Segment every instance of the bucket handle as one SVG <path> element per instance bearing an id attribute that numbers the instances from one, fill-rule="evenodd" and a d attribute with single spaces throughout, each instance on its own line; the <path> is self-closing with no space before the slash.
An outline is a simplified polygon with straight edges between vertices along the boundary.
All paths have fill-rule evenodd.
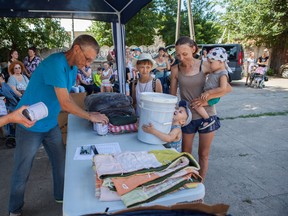
<path id="1" fill-rule="evenodd" d="M 154 120 L 151 120 L 152 124 L 153 122 L 159 124 L 166 126 L 167 125 L 172 125 L 172 122 L 163 122 L 165 123 L 158 122 Z"/>
<path id="2" fill-rule="evenodd" d="M 150 109 L 146 108 L 143 106 L 143 102 L 142 101 L 139 105 L 139 106 L 141 109 L 145 109 L 149 111 L 154 112 L 155 110 Z M 152 122 L 154 122 L 158 124 L 167 125 L 172 125 L 172 122 L 166 122 L 162 123 L 152 120 Z M 162 111 L 165 112 L 172 112 L 170 111 Z"/>
<path id="3" fill-rule="evenodd" d="M 156 111 L 151 109 L 150 109 L 143 106 L 143 102 L 142 101 L 139 105 L 140 108 L 143 109 L 153 112 Z M 163 112 L 169 112 L 169 113 L 172 111 L 160 111 Z"/>

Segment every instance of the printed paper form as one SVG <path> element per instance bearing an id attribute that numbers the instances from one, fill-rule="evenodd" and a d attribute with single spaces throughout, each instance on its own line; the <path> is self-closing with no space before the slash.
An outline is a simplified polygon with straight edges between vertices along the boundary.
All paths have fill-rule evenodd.
<path id="1" fill-rule="evenodd" d="M 74 157 L 74 160 L 91 160 L 95 154 L 109 154 L 120 153 L 121 151 L 120 146 L 118 142 L 114 142 L 112 143 L 104 143 L 92 145 L 83 145 L 79 147 L 77 147 Z"/>

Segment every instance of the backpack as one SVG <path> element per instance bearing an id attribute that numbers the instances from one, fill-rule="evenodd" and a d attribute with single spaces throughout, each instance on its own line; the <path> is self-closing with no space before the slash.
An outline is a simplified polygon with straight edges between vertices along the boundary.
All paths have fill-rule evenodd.
<path id="1" fill-rule="evenodd" d="M 131 119 L 126 117 L 130 117 L 133 119 L 137 119 L 135 118 L 134 118 L 135 114 L 135 110 L 132 105 L 132 98 L 129 96 L 124 95 L 126 94 L 111 92 L 101 92 L 103 93 L 92 94 L 86 97 L 84 101 L 85 107 L 88 112 L 99 112 L 106 115 L 109 119 L 109 120 L 121 117 L 128 120 Z"/>

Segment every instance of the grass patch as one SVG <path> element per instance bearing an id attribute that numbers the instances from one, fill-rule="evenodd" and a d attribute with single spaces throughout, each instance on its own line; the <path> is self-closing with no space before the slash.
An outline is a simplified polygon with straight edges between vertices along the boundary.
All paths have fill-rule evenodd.
<path id="1" fill-rule="evenodd" d="M 240 118 L 252 118 L 266 116 L 275 116 L 288 115 L 288 111 L 283 111 L 285 112 L 272 112 L 257 114 L 242 115 L 235 117 L 230 117 L 220 118 L 220 120 L 225 120 L 225 119 L 229 120 L 230 118 L 230 120 Z"/>

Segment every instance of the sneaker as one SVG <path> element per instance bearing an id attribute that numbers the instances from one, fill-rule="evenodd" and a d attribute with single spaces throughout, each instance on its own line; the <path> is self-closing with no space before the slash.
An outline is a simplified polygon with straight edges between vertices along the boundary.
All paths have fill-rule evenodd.
<path id="1" fill-rule="evenodd" d="M 10 212 L 9 216 L 22 216 L 22 213 L 12 213 Z"/>
<path id="2" fill-rule="evenodd" d="M 200 128 L 199 126 L 199 130 L 203 130 L 209 127 L 215 123 L 215 120 L 210 117 L 211 118 L 205 119 L 204 119 L 203 123 L 202 121 Z"/>
<path id="3" fill-rule="evenodd" d="M 55 199 L 55 202 L 59 204 L 62 204 L 63 202 L 63 200 L 58 199 L 60 200 Z"/>

